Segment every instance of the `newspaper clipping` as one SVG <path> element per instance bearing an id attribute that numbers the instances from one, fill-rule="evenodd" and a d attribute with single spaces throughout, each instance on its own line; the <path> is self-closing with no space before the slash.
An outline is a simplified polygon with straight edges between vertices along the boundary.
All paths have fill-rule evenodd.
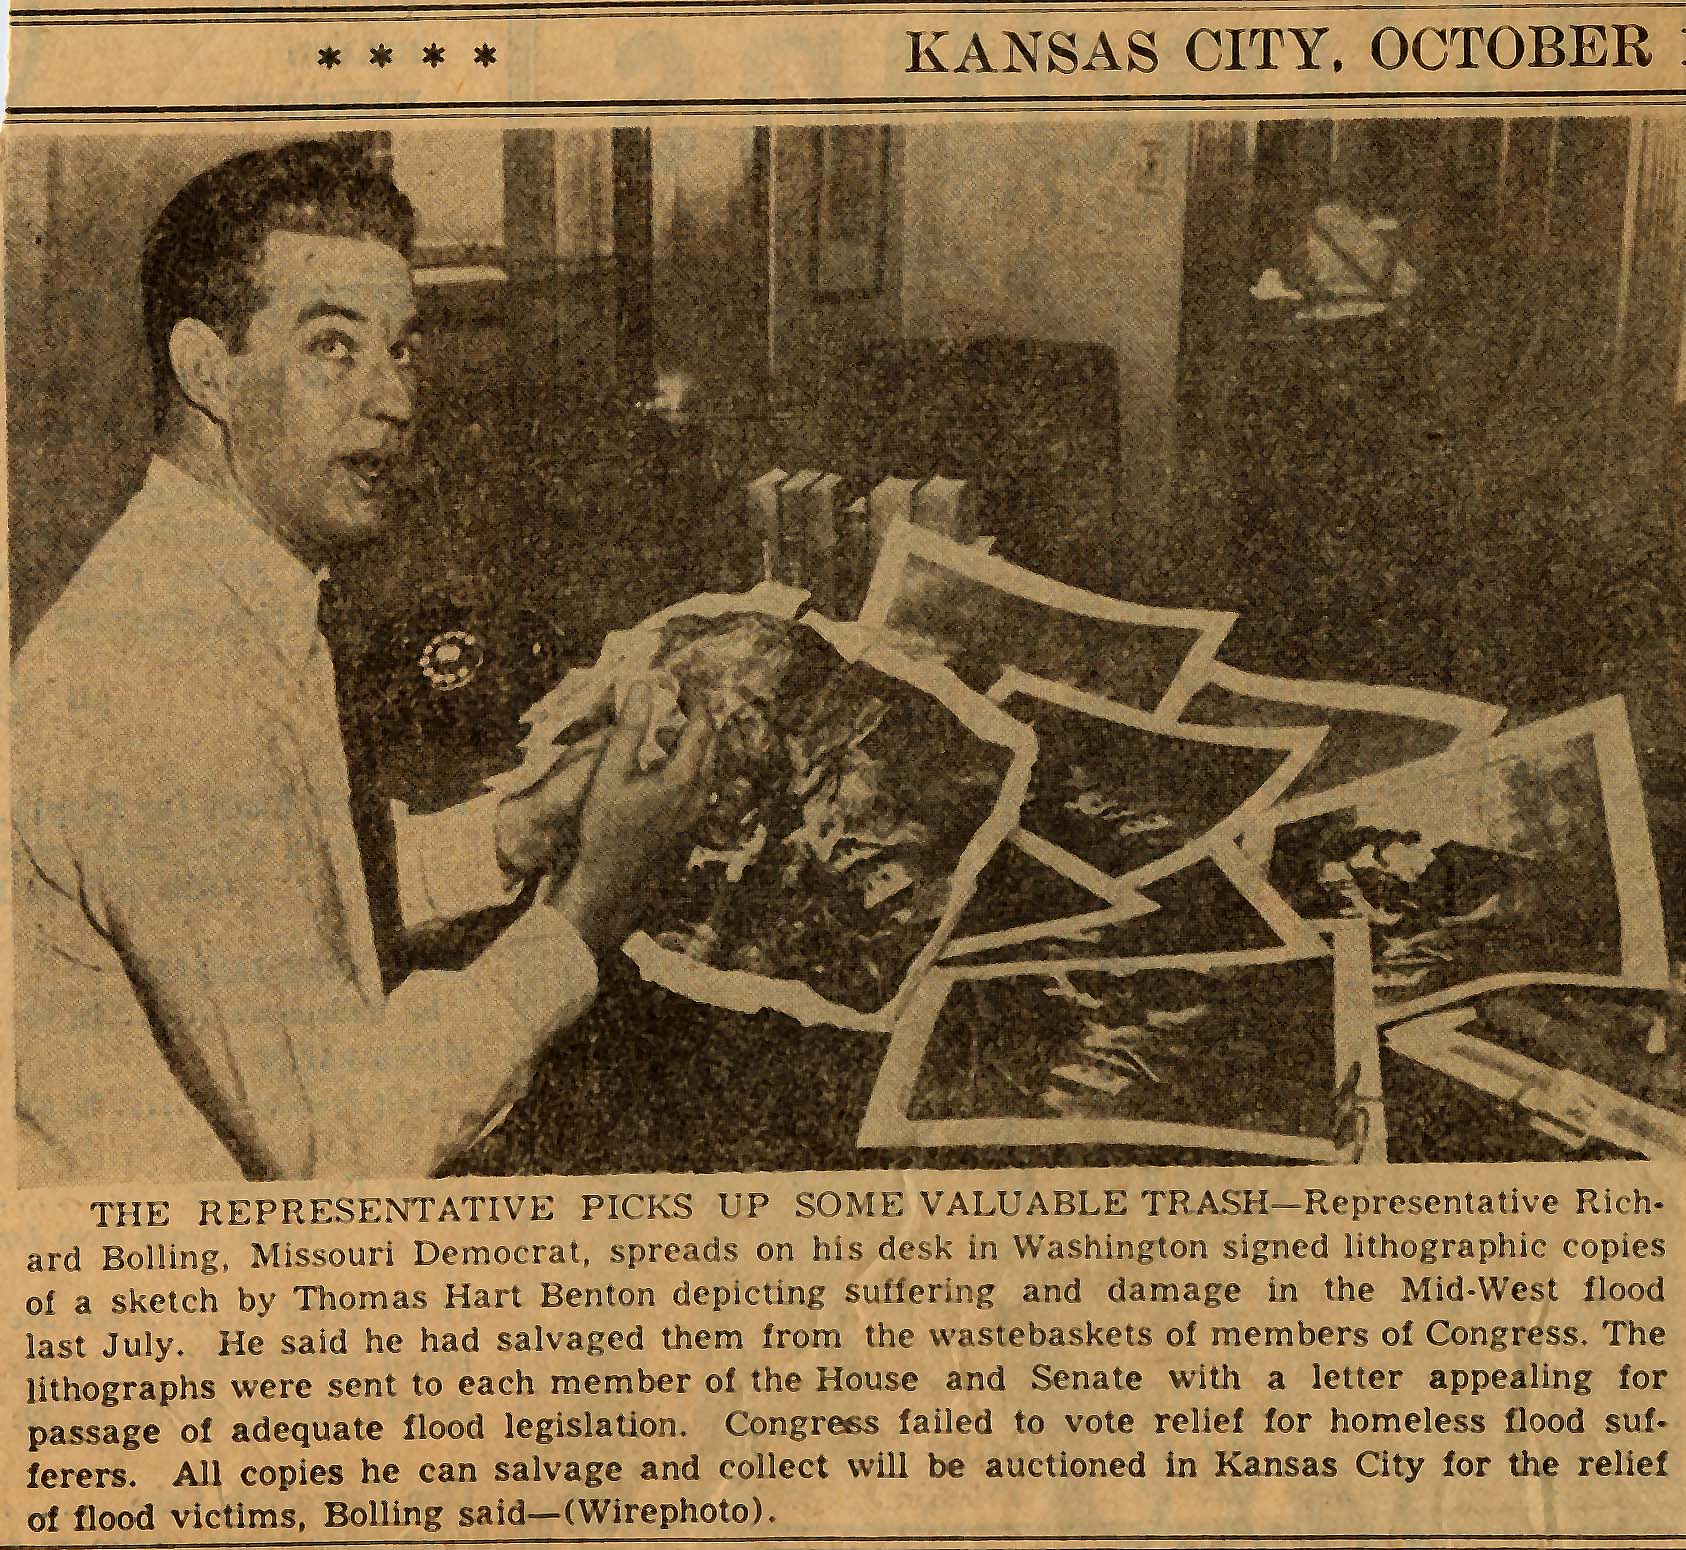
<path id="1" fill-rule="evenodd" d="M 1686 12 L 1679 3 L 838 5 L 689 0 L 193 6 L 51 1 L 13 8 L 3 146 L 9 1054 L 0 1133 L 0 1546 L 1686 1544 L 1677 1271 L 1686 1111 Z"/>

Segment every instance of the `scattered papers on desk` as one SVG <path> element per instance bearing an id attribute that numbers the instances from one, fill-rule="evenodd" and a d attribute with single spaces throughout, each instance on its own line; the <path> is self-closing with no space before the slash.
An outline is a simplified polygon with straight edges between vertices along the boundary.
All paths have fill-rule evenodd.
<path id="1" fill-rule="evenodd" d="M 1504 708 L 1431 689 L 1271 677 L 1216 659 L 1235 615 L 1124 602 L 1060 584 L 941 534 L 900 522 L 887 531 L 857 624 L 821 618 L 799 588 L 781 583 L 687 600 L 605 641 L 601 655 L 529 710 L 521 763 L 490 786 L 516 793 L 555 773 L 585 790 L 606 730 L 633 682 L 653 683 L 660 708 L 642 756 L 651 767 L 668 756 L 687 715 L 704 709 L 721 731 L 714 792 L 682 874 L 662 891 L 629 951 L 648 979 L 704 1004 L 892 1033 L 861 1140 L 862 1146 L 1140 1145 L 1331 1161 L 1384 1159 L 1388 1126 L 1376 1052 L 1382 1027 L 1396 1056 L 1491 1095 L 1529 1060 L 1571 1076 L 1542 1079 L 1558 1129 L 1632 1150 L 1673 1147 L 1679 1091 L 1639 1092 L 1672 1038 L 1660 1016 L 1635 1032 L 1613 1011 L 1615 1059 L 1592 1066 L 1521 1048 L 1497 1076 L 1445 1008 L 1506 1008 L 1505 996 L 1665 989 L 1671 970 L 1637 764 L 1622 700 L 1608 699 L 1500 732 Z"/>
<path id="2" fill-rule="evenodd" d="M 1122 908 L 1111 897 L 1111 889 L 1098 891 L 1054 865 L 1032 856 L 1017 834 L 997 851 L 980 877 L 971 899 L 961 916 L 947 952 L 951 954 L 969 950 L 974 939 L 1005 938 L 1014 942 L 1035 935 L 1066 919 Z M 1146 913 L 1153 905 L 1143 895 L 1136 895 L 1133 913 Z"/>
<path id="3" fill-rule="evenodd" d="M 1322 727 L 1327 733 L 1274 808 L 1278 823 L 1337 807 L 1363 780 L 1440 753 L 1480 741 L 1495 733 L 1506 714 L 1502 707 L 1447 693 L 1405 687 L 1294 679 L 1246 672 L 1225 663 L 1216 663 L 1200 681 L 1186 675 L 1158 714 L 1183 722 L 1220 727 Z"/>

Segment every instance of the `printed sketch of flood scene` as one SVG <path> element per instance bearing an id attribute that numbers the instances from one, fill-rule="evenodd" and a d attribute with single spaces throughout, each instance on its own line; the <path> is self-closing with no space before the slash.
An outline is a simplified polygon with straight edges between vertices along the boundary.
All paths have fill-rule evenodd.
<path id="1" fill-rule="evenodd" d="M 1020 833 L 1037 842 L 1033 854 L 1045 858 L 1057 850 L 1124 888 L 1170 874 L 1192 857 L 1195 848 L 1220 833 L 1233 832 L 1289 786 L 1311 758 L 1324 734 L 1321 727 L 1226 729 L 1173 725 L 1010 667 L 991 690 L 989 697 L 1023 718 L 1038 732 L 1038 757 L 1020 821 Z"/>
<path id="2" fill-rule="evenodd" d="M 896 656 L 870 637 L 812 615 L 793 617 L 800 595 L 773 585 L 759 594 L 691 600 L 612 640 L 595 668 L 574 675 L 529 713 L 527 760 L 498 785 L 518 789 L 601 733 L 634 681 L 653 687 L 659 709 L 642 759 L 648 768 L 665 759 L 688 711 L 706 713 L 719 731 L 712 787 L 687 865 L 627 952 L 653 982 L 740 1012 L 775 1007 L 804 1022 L 873 1027 L 894 1004 L 916 968 L 936 955 L 984 865 L 1016 820 L 1031 761 L 1032 735 L 938 666 Z"/>
<path id="3" fill-rule="evenodd" d="M 1366 922 L 1375 944 L 1375 995 L 1387 1021 L 1422 1013 L 1485 988 L 1529 982 L 1667 988 L 1669 973 L 1659 894 L 1632 745 L 1622 703 L 1609 700 L 1507 733 L 1469 754 L 1453 754 L 1377 782 L 1346 806 L 1275 830 L 1269 878 L 1304 917 L 1340 916 Z"/>
<path id="4" fill-rule="evenodd" d="M 862 624 L 917 641 L 920 649 L 936 653 L 967 685 L 990 690 L 1010 667 L 1138 709 L 1152 710 L 1176 688 L 1180 677 L 1209 663 L 1236 616 L 1221 611 L 1151 607 L 1125 602 L 1047 578 L 982 550 L 900 521 L 888 529 L 859 618 Z"/>
<path id="5" fill-rule="evenodd" d="M 1304 681 L 1246 672 L 1219 661 L 1199 681 L 1188 675 L 1158 709 L 1159 715 L 1195 725 L 1228 727 L 1323 726 L 1327 732 L 1274 810 L 1278 821 L 1330 808 L 1358 781 L 1491 735 L 1505 718 L 1504 708 L 1459 696 L 1426 690 L 1351 683 Z"/>
<path id="6" fill-rule="evenodd" d="M 1314 1161 L 1371 1161 L 1385 1156 L 1376 1036 L 1368 1010 L 1363 933 L 1339 927 L 1332 948 L 1215 954 L 1203 958 L 1085 959 L 1054 965 L 1005 965 L 938 973 L 913 997 L 894 1037 L 860 1135 L 863 1146 L 1096 1141 L 1196 1147 Z"/>
<path id="7" fill-rule="evenodd" d="M 1686 1155 L 1686 1114 L 1681 1113 L 1677 1059 L 1672 1066 L 1656 1058 L 1663 1050 L 1665 1014 L 1642 999 L 1624 999 L 1611 990 L 1550 986 L 1530 986 L 1487 994 L 1469 1005 L 1431 1013 L 1387 1027 L 1383 1036 L 1387 1054 L 1450 1078 L 1469 1090 L 1489 1095 L 1512 1114 L 1524 1115 L 1535 1129 L 1574 1150 L 1595 1142 L 1615 1152 L 1636 1155 Z"/>

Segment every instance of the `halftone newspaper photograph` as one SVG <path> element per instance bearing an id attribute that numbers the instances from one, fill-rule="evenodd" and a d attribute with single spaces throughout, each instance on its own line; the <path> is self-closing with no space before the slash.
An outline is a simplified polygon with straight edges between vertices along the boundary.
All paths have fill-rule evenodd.
<path id="1" fill-rule="evenodd" d="M 3 148 L 10 1116 L 0 1152 L 7 1444 L 0 1543 L 20 1545 L 1682 1543 L 1672 1256 L 1686 1143 L 1686 16 L 1678 5 L 931 7 L 512 2 L 506 5 L 16 8 Z"/>

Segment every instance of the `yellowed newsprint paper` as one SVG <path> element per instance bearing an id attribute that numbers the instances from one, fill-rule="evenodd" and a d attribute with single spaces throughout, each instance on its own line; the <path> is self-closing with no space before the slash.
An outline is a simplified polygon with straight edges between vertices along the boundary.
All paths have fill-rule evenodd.
<path id="1" fill-rule="evenodd" d="M 1686 6 L 1649 0 L 1567 5 L 739 3 L 735 0 L 473 0 L 409 5 L 13 0 L 3 147 L 9 857 L 0 1179 L 0 1547 L 635 1546 L 1686 1546 L 1681 1270 L 1686 1096 Z"/>

